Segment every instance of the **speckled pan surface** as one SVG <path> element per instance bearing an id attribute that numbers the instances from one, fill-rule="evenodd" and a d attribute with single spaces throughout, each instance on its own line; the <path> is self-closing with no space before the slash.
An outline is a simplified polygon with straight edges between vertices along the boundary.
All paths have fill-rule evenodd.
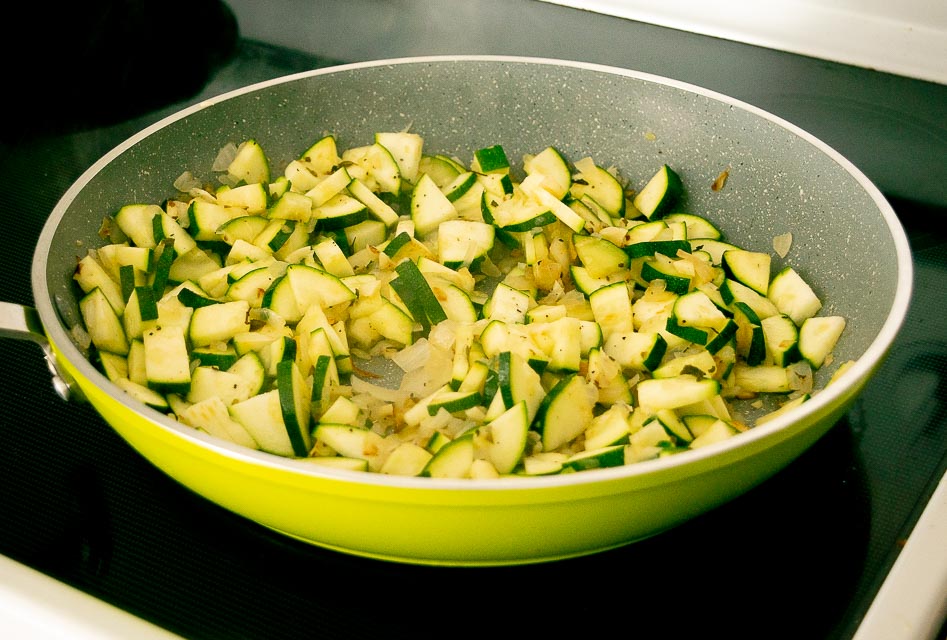
<path id="1" fill-rule="evenodd" d="M 904 233 L 883 197 L 854 166 L 822 143 L 788 123 L 741 102 L 689 85 L 632 71 L 574 62 L 504 57 L 465 56 L 390 60 L 324 69 L 250 87 L 188 109 L 149 128 L 106 155 L 71 188 L 53 212 L 39 242 L 32 276 L 36 303 L 50 337 L 81 382 L 101 399 L 97 407 L 121 434 L 161 468 L 205 496 L 258 521 L 319 544 L 366 555 L 447 564 L 495 564 L 540 560 L 590 552 L 653 534 L 737 495 L 787 464 L 836 420 L 885 355 L 907 311 L 911 286 L 911 259 Z M 159 202 L 172 193 L 171 183 L 185 170 L 209 179 L 216 152 L 227 143 L 256 138 L 278 171 L 325 132 L 336 135 L 340 148 L 371 143 L 374 132 L 408 128 L 424 136 L 426 152 L 452 154 L 469 161 L 475 149 L 501 143 L 513 162 L 553 144 L 571 161 L 590 155 L 600 164 L 616 167 L 632 186 L 642 186 L 663 162 L 675 168 L 684 180 L 685 194 L 681 209 L 710 217 L 736 244 L 771 253 L 773 236 L 790 232 L 794 242 L 785 260 L 774 255 L 774 270 L 789 263 L 806 276 L 826 304 L 823 313 L 843 315 L 850 321 L 835 354 L 837 360 L 860 359 L 850 376 L 794 415 L 707 451 L 616 470 L 523 480 L 522 491 L 554 491 L 547 496 L 533 493 L 532 502 L 581 501 L 577 485 L 587 494 L 610 494 L 596 508 L 613 510 L 632 500 L 641 515 L 629 514 L 608 533 L 528 551 L 516 545 L 500 554 L 451 543 L 421 561 L 411 542 L 379 546 L 346 538 L 346 530 L 327 532 L 311 522 L 300 525 L 222 487 L 235 476 L 298 486 L 300 495 L 286 497 L 295 506 L 314 504 L 350 511 L 324 495 L 373 487 L 373 501 L 414 501 L 410 493 L 459 487 L 456 483 L 435 484 L 431 479 L 358 478 L 344 472 L 318 471 L 212 441 L 121 397 L 71 345 L 54 309 L 53 298 L 67 314 L 76 307 L 71 276 L 77 254 L 101 242 L 96 234 L 104 216 L 131 201 Z M 694 495 L 693 478 L 726 464 L 746 464 L 745 480 L 695 496 L 679 513 L 662 516 L 649 507 L 642 488 L 671 482 L 674 492 Z M 407 507 L 398 522 L 410 529 L 446 518 L 469 519 L 467 512 L 414 511 Z M 173 462 L 167 450 L 178 448 L 220 471 L 199 475 Z M 516 493 L 510 483 L 486 482 L 474 489 L 464 485 L 463 493 Z M 723 190 L 711 190 L 711 184 L 725 169 L 730 175 Z"/>

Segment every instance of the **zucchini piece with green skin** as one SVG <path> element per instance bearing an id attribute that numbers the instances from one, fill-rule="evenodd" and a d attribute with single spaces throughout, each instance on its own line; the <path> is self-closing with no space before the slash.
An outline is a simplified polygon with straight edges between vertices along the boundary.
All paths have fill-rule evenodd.
<path id="1" fill-rule="evenodd" d="M 679 212 L 665 214 L 662 219 L 668 223 L 677 222 L 684 222 L 686 231 L 686 237 L 688 241 L 705 239 L 718 240 L 722 239 L 722 234 L 719 228 L 712 222 L 706 218 L 695 214 Z"/>
<path id="2" fill-rule="evenodd" d="M 119 277 L 118 279 L 121 291 L 121 297 L 127 304 L 137 283 L 138 277 L 136 274 L 135 268 L 130 265 L 123 265 L 119 267 Z"/>
<path id="3" fill-rule="evenodd" d="M 376 132 L 374 138 L 375 143 L 385 148 L 397 164 L 401 178 L 409 183 L 415 183 L 418 178 L 420 163 L 423 153 L 423 137 L 415 133 L 402 131 L 398 132 Z"/>
<path id="4" fill-rule="evenodd" d="M 538 476 L 559 474 L 562 471 L 564 462 L 568 459 L 569 455 L 559 452 L 540 452 L 524 457 L 521 474 L 525 476 Z"/>
<path id="5" fill-rule="evenodd" d="M 770 280 L 771 256 L 767 253 L 751 251 L 744 249 L 732 249 L 723 252 L 721 264 L 727 276 L 745 285 L 759 294 L 765 296 L 768 292 Z"/>
<path id="6" fill-rule="evenodd" d="M 411 217 L 415 225 L 415 231 L 419 238 L 423 238 L 437 229 L 442 222 L 459 218 L 457 210 L 447 197 L 427 174 L 422 174 L 412 192 L 410 205 Z"/>
<path id="7" fill-rule="evenodd" d="M 254 450 L 259 448 L 256 442 L 242 425 L 231 417 L 224 400 L 220 397 L 210 396 L 201 401 L 191 404 L 184 409 L 177 413 L 177 418 L 183 423 L 214 436 Z"/>
<path id="8" fill-rule="evenodd" d="M 661 409 L 674 409 L 718 396 L 720 391 L 720 382 L 710 378 L 698 378 L 692 375 L 683 374 L 678 376 L 658 379 L 654 378 L 640 381 L 636 387 L 638 402 L 641 406 L 654 411 Z"/>
<path id="9" fill-rule="evenodd" d="M 547 189 L 541 183 L 543 178 L 542 174 L 534 174 L 525 178 L 520 184 L 521 189 L 554 214 L 559 220 L 575 233 L 581 233 L 585 226 L 585 219 Z"/>
<path id="10" fill-rule="evenodd" d="M 136 400 L 150 407 L 159 411 L 165 412 L 169 410 L 169 405 L 165 395 L 146 386 L 126 378 L 120 378 L 113 381 L 117 386 Z"/>
<path id="11" fill-rule="evenodd" d="M 284 421 L 281 407 L 279 390 L 274 389 L 255 395 L 248 399 L 230 406 L 229 411 L 232 417 L 241 424 L 258 444 L 261 450 L 285 457 L 294 457 L 295 451 Z"/>
<path id="12" fill-rule="evenodd" d="M 572 182 L 572 176 L 568 162 L 559 150 L 551 146 L 544 149 L 534 156 L 524 158 L 523 166 L 526 176 L 540 176 L 539 185 L 558 200 L 562 200 L 569 192 Z"/>
<path id="13" fill-rule="evenodd" d="M 766 343 L 760 319 L 748 305 L 742 302 L 733 303 L 734 321 L 737 325 L 737 330 L 735 334 L 737 353 L 742 356 L 747 365 L 752 366 L 762 364 L 766 356 Z"/>
<path id="14" fill-rule="evenodd" d="M 478 390 L 453 390 L 448 388 L 441 391 L 432 397 L 427 406 L 428 415 L 434 416 L 442 409 L 446 410 L 449 414 L 459 412 L 481 405 L 483 401 L 481 394 Z"/>
<path id="15" fill-rule="evenodd" d="M 509 323 L 525 323 L 526 313 L 536 303 L 528 292 L 517 289 L 503 282 L 497 285 L 492 294 L 483 307 L 483 317 L 489 319 Z"/>
<path id="16" fill-rule="evenodd" d="M 178 325 L 158 326 L 145 330 L 142 337 L 144 349 L 146 376 L 148 387 L 164 393 L 186 394 L 190 387 L 191 379 L 190 360 L 184 328 Z"/>
<path id="17" fill-rule="evenodd" d="M 320 422 L 313 431 L 313 438 L 317 446 L 321 443 L 329 447 L 343 457 L 366 460 L 370 471 L 376 471 L 381 467 L 380 453 L 385 450 L 384 437 L 370 429 L 343 424 L 327 423 Z"/>
<path id="18" fill-rule="evenodd" d="M 623 186 L 615 176 L 604 168 L 597 165 L 591 157 L 585 157 L 575 162 L 577 173 L 570 187 L 570 195 L 576 199 L 590 198 L 604 209 L 610 218 L 619 218 L 624 217 L 626 202 Z"/>
<path id="19" fill-rule="evenodd" d="M 278 337 L 260 349 L 258 353 L 263 364 L 268 377 L 275 378 L 277 374 L 278 366 L 281 362 L 288 360 L 294 360 L 296 353 L 296 342 L 293 337 L 284 335 Z"/>
<path id="20" fill-rule="evenodd" d="M 232 246 L 239 238 L 246 242 L 252 243 L 255 238 L 260 235 L 270 222 L 269 218 L 259 215 L 243 215 L 228 219 L 217 228 L 216 235 L 224 242 Z"/>
<path id="21" fill-rule="evenodd" d="M 170 272 L 177 255 L 175 250 L 173 244 L 167 241 L 162 241 L 159 245 L 160 250 L 152 276 L 152 285 L 155 295 L 159 297 L 165 295 L 165 290 L 170 281 Z"/>
<path id="22" fill-rule="evenodd" d="M 346 226 L 340 230 L 336 230 L 335 240 L 346 254 L 350 255 L 358 252 L 369 246 L 376 246 L 382 244 L 388 236 L 388 228 L 384 222 L 370 217 L 360 222 Z M 342 238 L 337 234 L 341 231 Z"/>
<path id="23" fill-rule="evenodd" d="M 666 330 L 670 333 L 698 345 L 706 345 L 710 340 L 713 334 L 723 329 L 726 325 L 729 319 L 713 302 L 703 291 L 695 290 L 678 297 L 674 304 L 672 313 L 667 319 Z"/>
<path id="24" fill-rule="evenodd" d="M 381 305 L 366 318 L 370 327 L 386 338 L 407 346 L 413 343 L 413 333 L 415 320 L 405 312 L 397 305 L 382 297 Z"/>
<path id="25" fill-rule="evenodd" d="M 512 473 L 522 459 L 526 449 L 530 424 L 528 407 L 525 401 L 520 401 L 489 422 L 483 427 L 489 430 L 489 445 L 487 451 L 487 458 L 501 475 Z"/>
<path id="26" fill-rule="evenodd" d="M 778 272 L 772 279 L 767 295 L 779 311 L 789 316 L 798 327 L 808 318 L 815 316 L 821 309 L 822 303 L 809 284 L 804 280 L 800 274 L 791 267 L 787 266 Z"/>
<path id="27" fill-rule="evenodd" d="M 296 193 L 307 199 L 309 208 L 322 206 L 335 196 L 343 192 L 349 186 L 353 179 L 344 166 L 337 169 L 310 188 L 306 190 L 304 195 Z M 271 208 L 270 217 L 274 217 Z"/>
<path id="28" fill-rule="evenodd" d="M 683 186 L 680 176 L 665 163 L 658 170 L 635 196 L 633 202 L 635 208 L 649 220 L 657 220 L 670 211 L 675 206 L 683 191 Z"/>
<path id="29" fill-rule="evenodd" d="M 237 373 L 221 370 L 214 367 L 201 365 L 194 368 L 191 377 L 191 383 L 186 395 L 187 401 L 193 404 L 201 402 L 211 398 L 216 398 L 222 401 L 225 406 L 246 400 L 253 396 L 257 390 L 255 386 L 251 381 Z"/>
<path id="30" fill-rule="evenodd" d="M 98 367 L 110 381 L 114 382 L 118 379 L 123 378 L 128 378 L 128 365 L 127 358 L 124 356 L 104 351 L 100 351 L 96 353 Z"/>
<path id="31" fill-rule="evenodd" d="M 273 280 L 264 292 L 260 302 L 261 308 L 270 309 L 288 323 L 294 323 L 299 321 L 303 314 L 297 301 L 290 282 L 285 273 Z"/>
<path id="32" fill-rule="evenodd" d="M 805 319 L 799 330 L 798 347 L 800 355 L 815 369 L 821 368 L 840 338 L 846 325 L 846 318 L 839 316 L 814 316 Z"/>
<path id="33" fill-rule="evenodd" d="M 756 393 L 788 393 L 792 390 L 788 368 L 777 365 L 761 364 L 752 366 L 738 361 L 734 366 L 732 375 L 734 385 L 740 389 Z"/>
<path id="34" fill-rule="evenodd" d="M 93 345 L 99 350 L 122 355 L 127 355 L 130 347 L 121 319 L 101 289 L 96 287 L 80 299 L 79 309 Z"/>
<path id="35" fill-rule="evenodd" d="M 333 380 L 331 371 L 334 363 L 332 356 L 324 354 L 320 354 L 314 359 L 312 370 L 312 380 L 313 378 L 311 401 L 311 415 L 316 418 L 320 417 L 328 407 L 329 397 L 329 391 L 333 383 L 337 383 L 338 379 Z"/>
<path id="36" fill-rule="evenodd" d="M 437 276 L 431 276 L 426 278 L 448 319 L 450 319 L 462 324 L 471 324 L 477 321 L 479 314 L 468 293 L 460 287 L 455 284 Z"/>
<path id="37" fill-rule="evenodd" d="M 620 248 L 608 240 L 599 237 L 575 234 L 573 238 L 573 244 L 579 259 L 590 276 L 594 278 L 604 278 L 613 277 L 617 274 L 621 274 L 629 268 L 630 262 L 629 256 Z"/>
<path id="38" fill-rule="evenodd" d="M 241 300 L 233 301 L 195 308 L 191 316 L 188 331 L 188 337 L 193 347 L 205 347 L 220 342 L 226 343 L 239 333 L 250 331 L 249 311 L 250 307 L 249 303 Z"/>
<path id="39" fill-rule="evenodd" d="M 760 323 L 763 331 L 766 348 L 766 362 L 780 366 L 787 366 L 797 361 L 802 357 L 799 350 L 799 330 L 790 317 L 781 313 L 761 319 Z"/>
<path id="40" fill-rule="evenodd" d="M 295 221 L 308 222 L 313 216 L 314 207 L 317 206 L 308 195 L 299 193 L 292 191 L 286 191 L 267 209 L 266 216 L 271 220 L 291 220 Z M 320 202 L 318 206 L 322 206 L 325 203 Z"/>
<path id="41" fill-rule="evenodd" d="M 163 212 L 160 206 L 152 204 L 136 204 L 123 205 L 115 215 L 114 219 L 119 228 L 131 241 L 136 247 L 145 248 L 153 248 L 157 244 L 154 235 L 153 218 Z"/>
<path id="42" fill-rule="evenodd" d="M 628 286 L 623 280 L 609 285 L 599 288 L 589 295 L 589 300 L 594 318 L 601 328 L 603 338 L 607 340 L 613 334 L 629 333 L 634 331 L 633 306 Z"/>
<path id="43" fill-rule="evenodd" d="M 593 406 L 584 377 L 577 374 L 569 374 L 561 379 L 544 397 L 537 412 L 534 425 L 541 435 L 543 451 L 553 451 L 574 439 L 588 428 L 593 418 Z"/>
<path id="44" fill-rule="evenodd" d="M 468 193 L 477 183 L 477 176 L 475 172 L 471 171 L 465 171 L 443 186 L 439 185 L 442 191 L 450 202 L 455 203 L 455 208 L 457 202 Z"/>
<path id="45" fill-rule="evenodd" d="M 780 313 L 777 307 L 768 297 L 760 294 L 746 285 L 731 278 L 726 278 L 721 284 L 718 290 L 723 302 L 729 307 L 736 302 L 742 302 L 749 306 L 761 320 Z"/>
<path id="46" fill-rule="evenodd" d="M 325 271 L 339 278 L 342 278 L 355 275 L 354 269 L 339 245 L 334 238 L 328 238 L 313 245 L 313 251 L 315 256 L 319 261 Z"/>
<path id="47" fill-rule="evenodd" d="M 715 377 L 718 372 L 718 365 L 712 354 L 704 348 L 695 352 L 681 355 L 671 358 L 653 371 L 652 376 L 656 378 L 666 378 L 688 373 L 702 377 Z"/>
<path id="48" fill-rule="evenodd" d="M 379 470 L 381 474 L 405 476 L 419 476 L 433 456 L 428 450 L 411 442 L 403 442 L 396 447 L 386 458 Z"/>
<path id="49" fill-rule="evenodd" d="M 182 288 L 177 294 L 178 300 L 184 305 L 189 307 L 196 308 L 214 305 L 220 303 L 220 301 L 202 294 L 191 288 Z M 151 289 L 144 287 L 139 287 L 139 289 Z M 152 292 L 152 300 L 153 298 L 153 290 Z"/>
<path id="50" fill-rule="evenodd" d="M 658 421 L 676 443 L 685 445 L 691 442 L 694 437 L 682 419 L 671 409 L 660 409 L 654 413 L 653 419 Z"/>
<path id="51" fill-rule="evenodd" d="M 177 254 L 168 272 L 168 281 L 174 283 L 180 283 L 188 281 L 196 282 L 203 276 L 221 267 L 220 260 L 214 253 L 196 246 L 182 254 L 175 250 Z"/>
<path id="52" fill-rule="evenodd" d="M 126 336 L 130 339 L 140 339 L 145 330 L 152 328 L 156 324 L 158 317 L 158 311 L 152 288 L 145 286 L 135 287 L 125 306 L 125 311 L 122 317 L 122 323 Z"/>
<path id="53" fill-rule="evenodd" d="M 678 297 L 674 303 L 672 314 L 681 326 L 688 326 L 705 327 L 720 332 L 726 325 L 729 317 L 713 301 L 707 294 L 699 290 L 694 290 Z"/>
<path id="54" fill-rule="evenodd" d="M 481 222 L 462 220 L 446 220 L 438 227 L 437 243 L 438 259 L 441 263 L 452 268 L 468 267 L 480 261 L 494 247 L 495 229 L 492 225 Z"/>
<path id="55" fill-rule="evenodd" d="M 405 231 L 401 231 L 395 235 L 387 242 L 382 250 L 390 259 L 395 259 L 402 247 L 410 243 L 413 239 L 409 233 Z"/>
<path id="56" fill-rule="evenodd" d="M 556 216 L 547 206 L 522 192 L 515 192 L 511 197 L 500 200 L 495 200 L 485 191 L 481 196 L 481 210 L 484 221 L 508 233 L 518 233 L 540 228 L 553 223 L 557 220 Z"/>
<path id="57" fill-rule="evenodd" d="M 348 189 L 352 196 L 361 201 L 366 207 L 370 215 L 384 224 L 386 228 L 390 228 L 397 224 L 399 218 L 398 214 L 392 207 L 373 192 L 361 181 L 357 179 L 352 179 L 348 185 Z"/>
<path id="58" fill-rule="evenodd" d="M 689 448 L 696 449 L 723 441 L 731 437 L 735 436 L 738 432 L 732 425 L 725 421 L 719 419 L 715 421 L 689 444 Z"/>
<path id="59" fill-rule="evenodd" d="M 490 174 L 496 173 L 501 174 L 508 174 L 511 168 L 508 158 L 502 145 L 494 145 L 479 149 L 474 152 L 471 164 L 471 169 L 477 173 Z"/>
<path id="60" fill-rule="evenodd" d="M 173 218 L 166 212 L 162 210 L 156 214 L 152 219 L 153 229 L 153 235 L 156 243 L 160 243 L 165 240 L 173 244 L 176 252 L 180 254 L 186 253 L 197 246 L 196 240 Z"/>
<path id="61" fill-rule="evenodd" d="M 677 256 L 680 251 L 688 253 L 692 252 L 691 244 L 685 240 L 672 240 L 651 240 L 631 243 L 625 246 L 624 250 L 630 258 L 652 257 L 656 254 L 661 254 L 672 258 Z"/>
<path id="62" fill-rule="evenodd" d="M 120 283 L 113 279 L 102 265 L 92 256 L 92 255 L 88 254 L 78 261 L 73 277 L 83 292 L 87 294 L 97 288 L 105 297 L 118 315 L 124 314 L 125 302 Z"/>
<path id="63" fill-rule="evenodd" d="M 241 376 L 246 382 L 250 390 L 251 396 L 259 394 L 263 388 L 266 379 L 264 366 L 259 356 L 256 352 L 251 351 L 240 355 L 237 360 L 227 371 Z"/>
<path id="64" fill-rule="evenodd" d="M 404 302 L 415 321 L 420 323 L 425 334 L 433 326 L 447 319 L 447 316 L 424 277 L 414 262 L 410 260 L 404 260 L 395 267 L 398 277 L 390 281 L 390 285 Z"/>
<path id="65" fill-rule="evenodd" d="M 588 296 L 599 289 L 609 285 L 623 280 L 623 274 L 619 273 L 612 274 L 611 276 L 600 278 L 593 277 L 586 267 L 579 265 L 571 265 L 570 272 L 573 281 L 577 289 Z"/>
<path id="66" fill-rule="evenodd" d="M 466 167 L 456 161 L 445 155 L 439 154 L 428 155 L 423 153 L 419 163 L 418 170 L 419 174 L 428 174 L 439 187 L 443 189 L 461 174 L 467 171 Z"/>
<path id="67" fill-rule="evenodd" d="M 589 450 L 595 450 L 606 447 L 628 443 L 630 432 L 630 406 L 625 403 L 613 404 L 602 413 L 594 417 L 585 431 L 585 447 Z"/>
<path id="68" fill-rule="evenodd" d="M 655 280 L 663 280 L 666 286 L 666 290 L 681 295 L 685 294 L 690 290 L 691 278 L 676 271 L 671 264 L 662 261 L 654 260 L 648 260 L 643 263 L 640 276 L 644 281 L 649 283 Z"/>
<path id="69" fill-rule="evenodd" d="M 297 366 L 294 360 L 282 360 L 277 366 L 276 382 L 283 422 L 291 443 L 293 452 L 296 457 L 306 457 L 312 447 L 312 441 L 310 433 L 311 388 Z"/>
<path id="70" fill-rule="evenodd" d="M 286 275 L 300 310 L 304 313 L 311 305 L 320 305 L 323 309 L 356 299 L 356 294 L 342 282 L 340 278 L 320 269 L 303 264 L 292 264 L 286 267 Z"/>
<path id="71" fill-rule="evenodd" d="M 507 410 L 520 402 L 526 402 L 530 424 L 534 421 L 540 406 L 546 395 L 539 373 L 532 367 L 526 359 L 514 352 L 504 351 L 497 356 L 497 372 L 498 390 Z"/>
<path id="72" fill-rule="evenodd" d="M 367 206 L 359 199 L 344 193 L 339 193 L 320 206 L 314 207 L 312 211 L 312 219 L 319 221 L 317 229 L 328 230 L 334 230 L 352 226 L 368 219 L 369 214 Z"/>
<path id="73" fill-rule="evenodd" d="M 621 466 L 625 464 L 625 454 L 626 444 L 616 444 L 594 449 L 589 449 L 578 453 L 571 456 L 563 462 L 563 472 L 570 471 L 583 471 L 593 469 Z"/>
<path id="74" fill-rule="evenodd" d="M 217 202 L 228 207 L 235 207 L 242 208 L 252 215 L 259 215 L 266 211 L 269 198 L 268 187 L 261 183 L 252 183 L 235 187 L 217 190 Z"/>
<path id="75" fill-rule="evenodd" d="M 236 155 L 228 166 L 227 173 L 233 178 L 246 184 L 261 183 L 266 184 L 270 182 L 270 171 L 268 159 L 260 144 L 255 139 L 248 139 L 239 145 Z"/>
<path id="76" fill-rule="evenodd" d="M 232 367 L 240 357 L 233 346 L 228 344 L 222 347 L 218 346 L 196 347 L 191 350 L 191 360 L 198 362 L 198 366 L 204 366 L 213 367 L 225 371 Z"/>
<path id="77" fill-rule="evenodd" d="M 604 342 L 603 350 L 625 370 L 640 371 L 651 371 L 657 368 L 661 363 L 667 350 L 667 340 L 659 333 L 634 331 L 632 332 L 617 332 L 610 335 Z"/>
<path id="78" fill-rule="evenodd" d="M 330 174 L 341 162 L 335 137 L 332 135 L 326 135 L 321 137 L 316 141 L 300 155 L 299 160 L 302 163 L 316 176 L 324 176 Z"/>
<path id="79" fill-rule="evenodd" d="M 188 216 L 189 220 L 188 231 L 196 242 L 223 240 L 218 230 L 231 220 L 246 216 L 246 210 L 235 207 L 227 207 L 221 204 L 207 200 L 194 199 L 188 207 Z M 155 238 L 155 245 L 159 239 Z"/>
<path id="80" fill-rule="evenodd" d="M 419 475 L 424 477 L 441 478 L 461 478 L 468 477 L 475 458 L 476 450 L 473 431 L 463 434 L 445 444 L 436 451 Z"/>

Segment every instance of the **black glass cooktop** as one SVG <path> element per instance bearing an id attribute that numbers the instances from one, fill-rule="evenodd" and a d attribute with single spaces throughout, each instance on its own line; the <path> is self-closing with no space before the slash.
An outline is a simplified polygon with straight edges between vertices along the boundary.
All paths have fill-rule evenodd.
<path id="1" fill-rule="evenodd" d="M 557 637 L 566 622 L 584 621 L 590 635 L 635 634 L 639 637 L 850 638 L 944 469 L 947 449 L 947 288 L 947 237 L 943 230 L 944 208 L 890 197 L 911 238 L 916 266 L 916 299 L 890 357 L 850 413 L 802 457 L 757 489 L 674 530 L 624 548 L 583 558 L 523 567 L 461 569 L 408 566 L 346 556 L 287 539 L 228 512 L 189 492 L 141 459 L 89 406 L 61 401 L 54 393 L 40 349 L 27 341 L 0 340 L 2 428 L 0 451 L 0 553 L 187 638 L 407 638 L 441 636 L 475 630 L 504 637 Z M 188 102 L 260 80 L 338 62 L 232 36 L 219 58 L 207 58 L 207 79 L 200 90 L 159 107 L 143 102 L 139 112 L 84 114 L 77 122 L 32 120 L 30 126 L 8 131 L 2 145 L 0 208 L 4 232 L 0 300 L 29 305 L 32 251 L 46 216 L 69 185 L 101 155 L 138 130 Z"/>

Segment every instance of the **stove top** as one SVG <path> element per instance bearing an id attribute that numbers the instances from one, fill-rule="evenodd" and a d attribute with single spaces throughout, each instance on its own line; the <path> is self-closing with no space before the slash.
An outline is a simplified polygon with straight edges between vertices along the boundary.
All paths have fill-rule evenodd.
<path id="1" fill-rule="evenodd" d="M 911 311 L 888 359 L 849 414 L 797 461 L 751 492 L 674 530 L 623 548 L 583 558 L 523 567 L 481 568 L 415 567 L 347 556 L 291 540 L 226 511 L 181 487 L 137 455 L 89 406 L 64 402 L 55 394 L 39 347 L 19 340 L 0 340 L 0 406 L 5 407 L 0 465 L 0 554 L 169 632 L 188 638 L 378 637 L 405 638 L 445 633 L 458 627 L 491 629 L 501 619 L 509 637 L 551 635 L 563 630 L 564 618 L 585 620 L 597 634 L 631 630 L 680 637 L 718 633 L 728 637 L 853 638 L 947 467 L 947 235 L 943 230 L 946 203 L 917 201 L 895 187 L 884 190 L 909 233 L 915 260 L 916 293 Z M 203 87 L 187 99 L 95 121 L 10 133 L 2 143 L 0 212 L 7 229 L 0 300 L 32 305 L 29 277 L 33 250 L 47 213 L 76 178 L 103 154 L 134 132 L 189 103 L 264 79 L 352 60 L 317 55 L 235 35 L 224 59 L 213 61 Z"/>

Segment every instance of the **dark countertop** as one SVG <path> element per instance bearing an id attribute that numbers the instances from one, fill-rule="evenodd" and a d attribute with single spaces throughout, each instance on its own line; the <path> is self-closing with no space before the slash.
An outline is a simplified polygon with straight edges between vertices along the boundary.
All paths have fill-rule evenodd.
<path id="1" fill-rule="evenodd" d="M 272 5 L 237 2 L 240 35 L 220 38 L 222 57 L 207 56 L 206 80 L 160 104 L 144 98 L 100 119 L 95 110 L 72 123 L 36 118 L 34 130 L 15 130 L 1 143 L 0 170 L 8 185 L 0 197 L 0 216 L 17 231 L 4 260 L 9 275 L 0 280 L 0 300 L 31 305 L 29 275 L 33 248 L 48 211 L 82 171 L 124 138 L 186 104 L 270 77 L 363 58 L 446 52 L 448 40 L 462 31 L 482 36 L 483 50 L 467 50 L 470 39 L 458 36 L 456 52 L 521 54 L 576 58 L 656 72 L 723 91 L 790 119 L 835 146 L 878 183 L 906 226 L 915 256 L 917 297 L 890 357 L 850 413 L 799 460 L 752 492 L 675 530 L 625 548 L 585 558 L 534 566 L 479 569 L 412 567 L 344 556 L 286 539 L 204 501 L 158 472 L 126 445 L 90 407 L 64 404 L 54 393 L 37 347 L 20 341 L 0 340 L 0 360 L 9 363 L 0 392 L 8 441 L 0 450 L 0 553 L 188 638 L 374 637 L 405 638 L 449 632 L 459 627 L 491 633 L 495 620 L 506 620 L 506 637 L 557 634 L 567 619 L 590 621 L 597 633 L 660 632 L 666 637 L 721 634 L 731 638 L 851 638 L 947 464 L 947 341 L 947 249 L 941 219 L 947 212 L 943 174 L 945 87 L 532 2 L 477 2 L 479 27 L 455 25 L 428 36 L 427 44 L 406 38 L 397 26 L 432 3 L 353 3 L 355 8 L 375 7 L 378 20 L 353 28 L 339 26 L 338 3 L 317 3 L 330 19 L 309 23 L 302 3 L 281 3 L 279 21 Z M 708 52 L 707 74 L 694 58 L 661 54 L 684 45 Z M 905 145 L 875 148 L 877 130 L 897 131 L 903 126 Z M 295 32 L 279 32 L 288 15 L 295 16 Z M 387 29 L 374 40 L 361 37 L 381 24 Z M 401 20 L 390 18 L 393 5 L 405 5 Z M 469 20 L 471 8 L 445 2 Z M 931 137 L 932 146 L 917 145 L 917 132 Z M 308 37 L 283 42 L 308 25 Z M 531 34 L 515 41 L 511 32 Z"/>

